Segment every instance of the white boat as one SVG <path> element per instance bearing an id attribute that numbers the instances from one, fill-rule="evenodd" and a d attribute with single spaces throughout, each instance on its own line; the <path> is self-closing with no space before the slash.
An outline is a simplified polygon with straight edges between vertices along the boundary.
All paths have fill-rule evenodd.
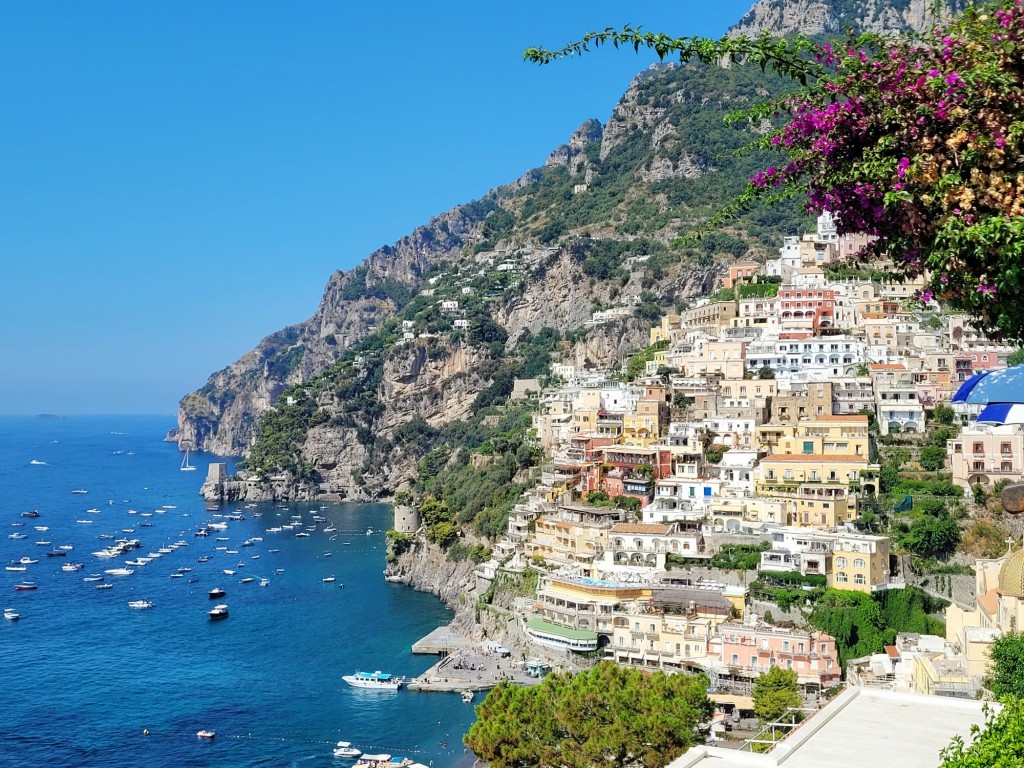
<path id="1" fill-rule="evenodd" d="M 231 575 L 235 575 L 236 571 L 231 569 L 223 569 L 223 573 L 230 576 Z"/>
<path id="2" fill-rule="evenodd" d="M 198 738 L 205 739 L 211 739 L 215 738 L 216 734 L 213 730 L 199 730 L 196 735 Z"/>
<path id="3" fill-rule="evenodd" d="M 265 578 L 261 578 L 259 581 L 259 586 L 264 587 L 268 586 L 270 582 L 269 579 Z"/>
<path id="4" fill-rule="evenodd" d="M 18 562 L 22 565 L 28 565 L 35 564 L 39 562 L 37 559 L 32 559 L 26 556 L 21 558 Z"/>
<path id="5" fill-rule="evenodd" d="M 189 463 L 189 449 L 186 449 L 186 453 L 181 465 L 180 470 L 184 472 L 187 471 L 193 471 L 197 468 Z"/>
<path id="6" fill-rule="evenodd" d="M 70 492 L 73 494 L 87 494 L 89 490 L 85 489 L 74 489 Z"/>
<path id="7" fill-rule="evenodd" d="M 113 576 L 128 576 L 134 573 L 134 569 L 123 567 L 119 567 L 121 568 L 108 569 L 104 571 L 105 574 Z"/>
<path id="8" fill-rule="evenodd" d="M 83 578 L 83 582 L 91 583 L 96 582 L 100 582 L 104 581 L 104 576 L 100 574 L 91 574 L 90 576 Z"/>
<path id="9" fill-rule="evenodd" d="M 362 753 L 360 750 L 352 746 L 350 742 L 344 741 L 338 741 L 333 751 L 334 757 L 359 757 Z"/>
<path id="10" fill-rule="evenodd" d="M 9 534 L 8 538 L 11 539 L 22 539 L 27 538 L 27 535 L 22 533 L 12 533 L 14 534 Z"/>
<path id="11" fill-rule="evenodd" d="M 227 605 L 222 604 L 216 606 L 208 612 L 208 614 L 211 620 L 217 620 L 227 618 L 229 614 Z"/>
<path id="12" fill-rule="evenodd" d="M 3 616 L 5 620 L 11 621 L 15 621 L 20 619 L 20 615 L 12 608 L 5 608 L 3 612 Z"/>
<path id="13" fill-rule="evenodd" d="M 350 686 L 361 688 L 366 688 L 380 690 L 398 690 L 404 682 L 404 678 L 391 675 L 378 670 L 371 673 L 363 672 L 358 672 L 353 675 L 347 675 L 341 677 Z"/>
<path id="14" fill-rule="evenodd" d="M 472 702 L 475 693 L 471 690 L 467 689 L 462 692 L 461 696 L 463 703 L 468 703 Z"/>
<path id="15" fill-rule="evenodd" d="M 112 588 L 114 584 L 107 583 L 103 583 L 95 586 L 95 589 L 99 590 L 103 589 L 103 590 Z"/>
<path id="16" fill-rule="evenodd" d="M 84 568 L 84 564 L 78 563 L 67 563 L 61 566 L 62 571 L 67 572 L 74 572 L 80 570 Z"/>
<path id="17" fill-rule="evenodd" d="M 240 582 L 241 584 L 245 584 L 250 583 L 254 581 L 254 577 L 245 577 L 247 578 L 243 578 Z"/>
<path id="18" fill-rule="evenodd" d="M 331 583 L 335 582 L 336 578 L 336 577 L 332 575 L 333 576 L 324 577 L 322 580 L 323 583 Z"/>
<path id="19" fill-rule="evenodd" d="M 6 566 L 5 569 L 6 571 L 15 572 L 27 572 L 27 566 L 13 565 L 15 566 Z"/>
<path id="20" fill-rule="evenodd" d="M 156 604 L 151 601 L 145 600 L 133 600 L 128 602 L 127 604 L 130 609 L 141 610 L 151 608 Z"/>

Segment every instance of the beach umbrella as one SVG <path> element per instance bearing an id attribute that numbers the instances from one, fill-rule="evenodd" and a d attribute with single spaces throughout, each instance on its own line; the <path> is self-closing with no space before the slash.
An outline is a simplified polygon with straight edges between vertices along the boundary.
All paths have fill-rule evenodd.
<path id="1" fill-rule="evenodd" d="M 977 423 L 1001 425 L 1010 424 L 1024 425 L 1024 404 L 1016 403 L 991 403 L 982 410 L 977 419 Z"/>
<path id="2" fill-rule="evenodd" d="M 1024 404 L 1024 364 L 1007 368 L 983 372 L 973 376 L 962 384 L 952 398 L 952 403 L 987 404 L 993 403 L 1010 404 Z"/>

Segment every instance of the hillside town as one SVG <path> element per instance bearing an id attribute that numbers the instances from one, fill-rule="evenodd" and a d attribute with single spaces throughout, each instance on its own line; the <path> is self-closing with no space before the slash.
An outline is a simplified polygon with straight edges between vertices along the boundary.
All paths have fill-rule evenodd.
<path id="1" fill-rule="evenodd" d="M 836 638 L 807 624 L 812 596 L 827 588 L 871 595 L 907 587 L 909 559 L 898 557 L 890 537 L 863 523 L 885 490 L 884 453 L 893 449 L 921 451 L 939 414 L 945 422 L 938 477 L 970 503 L 1024 478 L 1024 437 L 1019 426 L 977 422 L 981 406 L 949 403 L 959 386 L 976 374 L 1005 367 L 1013 348 L 996 344 L 973 330 L 968 319 L 921 299 L 918 285 L 890 281 L 880 271 L 860 274 L 831 266 L 864 245 L 864 238 L 838 237 L 827 213 L 812 234 L 787 238 L 776 259 L 730 265 L 719 292 L 652 325 L 649 346 L 611 370 L 586 370 L 555 364 L 550 381 L 518 380 L 511 399 L 538 401 L 533 422 L 536 441 L 549 458 L 533 492 L 511 512 L 506 534 L 475 573 L 481 592 L 506 574 L 533 574 L 538 588 L 515 606 L 517 627 L 536 647 L 577 664 L 600 657 L 643 669 L 704 671 L 718 693 L 749 695 L 756 677 L 775 667 L 794 671 L 808 700 L 833 694 L 844 675 Z M 975 600 L 948 601 L 945 636 L 906 632 L 876 654 L 847 661 L 850 684 L 967 698 L 977 694 L 988 663 L 987 647 L 1001 632 L 1015 629 L 1024 603 L 1024 549 L 1008 547 L 1005 555 L 977 562 Z M 411 533 L 420 523 L 413 514 L 395 525 Z M 911 512 L 916 499 L 910 493 L 893 512 Z"/>

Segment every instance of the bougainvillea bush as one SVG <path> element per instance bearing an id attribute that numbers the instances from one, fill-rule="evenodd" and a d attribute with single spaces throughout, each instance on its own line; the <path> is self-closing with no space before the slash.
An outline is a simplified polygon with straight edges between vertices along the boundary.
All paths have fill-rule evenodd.
<path id="1" fill-rule="evenodd" d="M 1005 0 L 970 7 L 958 18 L 927 34 L 895 38 L 867 35 L 831 43 L 816 43 L 804 38 L 674 38 L 630 28 L 593 33 L 559 51 L 528 50 L 525 58 L 543 63 L 605 44 L 652 48 L 660 55 L 715 64 L 724 58 L 769 67 L 802 83 L 795 95 L 748 118 L 776 117 L 775 128 L 755 142 L 779 150 L 780 162 L 756 174 L 734 208 L 742 208 L 757 200 L 804 194 L 810 211 L 831 210 L 840 233 L 865 233 L 876 237 L 860 257 L 867 260 L 890 259 L 900 274 L 928 279 L 917 299 L 926 302 L 936 299 L 973 315 L 981 328 L 994 337 L 1024 339 L 1024 161 L 1021 152 L 1024 130 L 1024 13 L 1021 0 Z"/>

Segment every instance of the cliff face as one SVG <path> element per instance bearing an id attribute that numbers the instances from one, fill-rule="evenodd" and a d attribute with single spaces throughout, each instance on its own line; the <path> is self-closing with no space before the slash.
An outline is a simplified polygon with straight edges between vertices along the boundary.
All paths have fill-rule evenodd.
<path id="1" fill-rule="evenodd" d="M 963 9 L 965 3 L 960 0 L 941 0 L 941 13 L 935 14 L 935 0 L 857 0 L 842 2 L 838 0 L 758 0 L 730 32 L 754 37 L 764 32 L 781 35 L 793 33 L 843 35 L 849 28 L 860 32 L 897 33 L 910 29 L 920 32 L 927 32 L 938 22 Z"/>
<path id="2" fill-rule="evenodd" d="M 317 312 L 308 320 L 267 336 L 256 348 L 211 377 L 203 388 L 184 397 L 179 404 L 178 445 L 225 455 L 242 455 L 253 440 L 261 417 L 288 385 L 304 381 L 338 361 L 340 354 L 376 330 L 384 319 L 395 313 L 396 299 L 418 290 L 429 267 L 443 264 L 462 252 L 461 247 L 479 231 L 480 219 L 463 206 L 437 217 L 393 245 L 374 251 L 358 269 L 334 273 L 329 279 Z"/>

